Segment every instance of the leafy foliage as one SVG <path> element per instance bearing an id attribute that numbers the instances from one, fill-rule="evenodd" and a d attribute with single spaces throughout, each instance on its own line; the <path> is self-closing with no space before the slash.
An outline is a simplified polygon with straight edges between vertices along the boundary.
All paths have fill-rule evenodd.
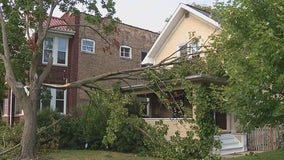
<path id="1" fill-rule="evenodd" d="M 1 139 L 0 144 L 0 150 L 3 151 L 9 148 L 13 147 L 19 143 L 20 143 L 22 131 L 23 125 L 23 123 L 20 123 L 15 126 L 10 126 L 4 122 L 2 121 L 0 121 L 0 131 L 1 129 L 0 135 Z M 19 150 L 16 149 L 9 153 L 1 156 L 0 159 L 2 160 L 7 159 L 11 159 L 16 156 Z"/>
<path id="2" fill-rule="evenodd" d="M 42 152 L 46 152 L 52 150 L 52 149 L 55 150 L 59 148 L 59 140 L 60 126 L 58 125 L 50 126 L 54 123 L 61 118 L 60 114 L 56 112 L 52 111 L 48 110 L 50 109 L 46 109 L 41 111 L 40 111 L 37 116 L 38 126 L 39 130 L 44 130 L 43 132 L 38 135 L 37 146 L 38 150 Z"/>
<path id="3" fill-rule="evenodd" d="M 79 116 L 74 114 L 71 116 L 67 116 L 64 121 L 63 120 L 60 124 L 59 144 L 59 148 L 62 149 L 83 149 L 86 141 L 85 142 L 83 131 L 84 128 L 83 128 L 85 124 L 82 124 Z M 94 137 L 96 137 L 95 135 Z M 75 111 L 74 112 L 75 114 Z"/>
<path id="4" fill-rule="evenodd" d="M 83 107 L 83 112 L 84 112 L 81 119 L 81 124 L 83 128 L 83 137 L 82 137 L 87 144 L 89 149 L 103 149 L 105 148 L 103 144 L 102 145 L 103 136 L 105 136 L 106 132 L 107 120 L 109 116 L 109 108 L 104 104 L 106 103 L 105 98 L 104 99 L 105 94 L 101 94 L 99 93 L 92 96 L 90 105 L 84 106 Z"/>
<path id="5" fill-rule="evenodd" d="M 229 3 L 220 3 L 216 6 L 218 15 L 222 28 L 222 33 L 216 37 L 214 45 L 216 52 L 212 54 L 211 59 L 220 65 L 215 67 L 215 72 L 220 73 L 229 78 L 228 84 L 224 89 L 222 98 L 230 110 L 236 113 L 237 117 L 246 130 L 254 127 L 259 127 L 267 124 L 271 124 L 275 125 L 283 123 L 284 118 L 283 105 L 283 100 L 284 90 L 283 85 L 284 65 L 283 60 L 284 54 L 283 45 L 284 35 L 283 31 L 284 27 L 284 8 L 284 2 L 281 0 L 263 0 L 259 1 L 247 0 L 236 0 Z"/>
<path id="6" fill-rule="evenodd" d="M 41 1 L 25 0 L 21 0 L 9 1 L 5 0 L 0 2 L 0 21 L 1 25 L 0 40 L 1 44 L 0 48 L 1 52 L 0 70 L 2 71 L 2 61 L 5 69 L 2 73 L 5 73 L 6 82 L 8 87 L 13 90 L 18 103 L 22 105 L 25 115 L 25 123 L 23 131 L 22 146 L 21 154 L 19 155 L 18 159 L 34 159 L 34 151 L 36 142 L 36 110 L 40 96 L 40 88 L 51 70 L 52 64 L 52 57 L 49 58 L 47 65 L 42 66 L 38 63 L 42 53 L 41 48 L 49 27 L 49 22 L 55 8 L 59 8 L 62 12 L 79 13 L 78 6 L 85 6 L 86 12 L 94 15 L 88 19 L 89 22 L 99 24 L 103 16 L 101 12 L 104 10 L 110 23 L 105 23 L 103 27 L 105 31 L 110 32 L 114 30 L 117 19 L 113 17 L 115 13 L 114 2 L 115 1 L 109 0 L 93 1 L 85 0 L 55 1 L 45 0 Z M 23 86 L 29 86 L 30 95 L 28 96 L 24 91 Z M 0 95 L 2 99 L 2 86 L 0 89 Z M 31 31 L 35 31 L 37 33 L 31 33 Z"/>
<path id="7" fill-rule="evenodd" d="M 144 136 L 142 132 L 137 129 L 136 126 L 128 122 L 126 123 L 124 122 L 116 133 L 117 138 L 111 146 L 110 149 L 115 151 L 122 152 L 133 153 L 137 153 L 141 154 L 141 153 L 145 152 L 145 147 L 143 143 Z M 127 120 L 130 121 L 134 121 L 132 120 Z"/>
<path id="8" fill-rule="evenodd" d="M 140 126 L 138 128 L 144 133 L 143 142 L 145 147 L 142 153 L 146 155 L 163 159 L 168 160 L 173 160 L 178 159 L 182 160 L 195 159 L 218 159 L 218 155 L 212 155 L 211 153 L 213 146 L 214 134 L 208 134 L 208 129 L 206 134 L 203 132 L 207 131 L 201 127 L 199 128 L 195 126 L 191 130 L 187 131 L 186 136 L 182 136 L 178 131 L 172 136 L 168 139 L 165 138 L 168 133 L 169 126 L 163 123 L 162 119 L 161 121 L 156 121 L 155 125 L 150 125 L 145 122 L 139 122 Z M 182 120 L 178 123 L 187 123 L 187 120 Z M 202 132 L 203 134 L 197 135 Z M 201 121 L 204 123 L 205 125 L 205 121 Z M 214 146 L 217 147 L 217 145 Z"/>
<path id="9" fill-rule="evenodd" d="M 219 105 L 218 101 L 219 100 L 214 98 L 214 93 L 208 85 L 203 85 L 205 86 L 199 86 L 195 91 L 195 95 L 194 100 L 197 107 L 195 112 L 196 116 L 196 123 L 199 129 L 198 131 L 198 135 L 200 139 L 200 150 L 203 151 L 199 153 L 201 157 L 206 157 L 213 149 L 213 147 L 218 148 L 220 148 L 219 142 L 217 142 L 214 138 L 214 136 L 219 134 L 217 128 L 216 123 L 215 125 L 214 115 L 218 110 Z"/>

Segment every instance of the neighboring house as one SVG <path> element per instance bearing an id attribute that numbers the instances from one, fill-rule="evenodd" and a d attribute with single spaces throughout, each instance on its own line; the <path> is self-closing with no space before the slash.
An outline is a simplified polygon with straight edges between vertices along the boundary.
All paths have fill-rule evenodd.
<path id="1" fill-rule="evenodd" d="M 201 44 L 209 45 L 208 40 L 210 36 L 221 32 L 220 26 L 217 21 L 213 20 L 210 16 L 210 14 L 194 7 L 190 5 L 180 4 L 154 44 L 143 61 L 141 65 L 154 65 L 159 63 L 171 54 L 173 58 L 181 56 L 183 54 L 188 54 L 188 58 L 194 58 L 195 54 L 194 54 L 199 48 Z M 185 135 L 186 130 L 190 128 L 189 126 L 179 123 L 178 118 L 184 116 L 179 114 L 179 112 L 175 113 L 175 110 L 169 109 L 159 102 L 157 96 L 149 90 L 143 89 L 143 85 L 137 85 L 130 89 L 136 89 L 136 93 L 147 97 L 148 104 L 146 113 L 148 118 L 145 118 L 146 122 L 153 123 L 158 120 L 164 120 L 165 123 L 169 125 L 169 133 L 170 135 L 174 134 L 177 130 L 181 131 L 181 135 Z M 232 153 L 245 151 L 247 150 L 246 143 L 246 135 L 238 133 L 234 114 L 226 113 L 220 113 L 216 112 L 215 117 L 216 125 L 220 127 L 223 131 L 223 133 L 220 138 L 222 143 L 221 155 Z M 200 84 L 205 82 L 218 84 L 223 83 L 212 76 L 200 74 L 198 75 L 191 75 L 185 78 L 196 84 Z M 191 110 L 192 115 L 186 117 L 194 118 L 194 108 L 199 106 L 191 106 L 189 102 L 186 99 L 185 94 L 182 89 L 177 89 L 172 93 L 176 100 L 182 100 L 186 109 Z M 200 38 L 198 42 L 194 43 L 189 42 L 189 33 L 193 33 L 194 32 L 196 36 Z M 197 56 L 203 57 L 206 55 L 202 54 Z M 187 47 L 184 47 L 185 43 Z"/>
<path id="2" fill-rule="evenodd" d="M 111 34 L 104 34 L 101 26 L 89 24 L 85 19 L 86 14 L 80 13 L 82 14 L 74 16 L 67 13 L 60 18 L 53 17 L 50 26 L 55 26 L 49 30 L 43 45 L 43 55 L 41 60 L 43 66 L 47 63 L 47 58 L 51 53 L 54 59 L 52 69 L 45 83 L 54 84 L 63 84 L 90 77 L 99 75 L 105 73 L 133 68 L 141 67 L 141 63 L 158 36 L 158 34 L 154 32 L 129 25 L 121 23 L 117 24 L 115 32 Z M 71 113 L 74 107 L 88 102 L 88 98 L 83 91 L 76 89 L 68 89 L 66 90 L 50 88 L 47 90 L 51 99 L 46 101 L 42 101 L 39 110 L 47 107 L 62 113 L 63 114 Z M 7 94 L 7 98 L 3 100 L 2 118 L 12 124 L 17 121 L 22 117 L 23 113 L 20 107 L 15 100 L 15 99 L 11 90 Z M 104 23 L 108 19 L 104 19 Z M 105 84 L 109 87 L 111 85 Z"/>

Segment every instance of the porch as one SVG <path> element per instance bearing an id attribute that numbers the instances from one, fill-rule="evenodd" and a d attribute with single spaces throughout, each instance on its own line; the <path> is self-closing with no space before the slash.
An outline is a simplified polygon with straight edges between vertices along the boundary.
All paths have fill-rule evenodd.
<path id="1" fill-rule="evenodd" d="M 124 87 L 122 89 L 123 92 L 131 92 L 138 96 L 143 104 L 145 104 L 144 113 L 143 117 L 148 124 L 154 125 L 156 121 L 162 120 L 169 128 L 168 133 L 166 137 L 168 139 L 178 131 L 179 131 L 181 136 L 186 136 L 186 132 L 192 130 L 192 126 L 196 125 L 188 122 L 184 123 L 183 119 L 196 119 L 196 110 L 198 106 L 194 105 L 187 97 L 185 90 L 180 83 L 173 87 L 170 91 L 165 89 L 163 99 L 159 98 L 146 84 L 139 84 L 141 85 L 136 85 Z M 216 137 L 221 141 L 222 149 L 217 153 L 223 155 L 227 154 L 243 152 L 247 150 L 247 138 L 246 134 L 241 134 L 237 132 L 237 128 L 238 124 L 235 120 L 234 114 L 229 113 L 219 112 L 218 109 L 214 109 L 214 113 L 209 116 L 214 116 L 214 120 L 217 127 L 223 130 L 223 135 Z M 211 84 L 214 84 L 218 86 L 226 84 L 225 80 L 214 77 L 209 75 L 199 74 L 186 77 L 185 79 L 189 81 L 194 85 L 199 86 Z M 196 94 L 192 92 L 191 94 Z"/>
<path id="2" fill-rule="evenodd" d="M 228 131 L 226 131 L 219 136 L 215 136 L 216 140 L 220 140 L 221 146 L 221 150 L 216 150 L 212 152 L 216 154 L 225 155 L 239 153 L 247 151 L 247 134 L 245 133 L 228 133 Z M 176 131 L 179 131 L 181 137 L 185 137 L 186 136 L 186 132 L 192 129 L 193 126 L 194 125 L 183 121 L 182 120 L 181 118 L 144 118 L 145 121 L 151 125 L 153 125 L 158 121 L 162 120 L 164 124 L 168 125 L 169 131 L 168 129 L 168 133 L 166 137 L 167 140 L 170 140 L 170 137 L 174 135 Z"/>

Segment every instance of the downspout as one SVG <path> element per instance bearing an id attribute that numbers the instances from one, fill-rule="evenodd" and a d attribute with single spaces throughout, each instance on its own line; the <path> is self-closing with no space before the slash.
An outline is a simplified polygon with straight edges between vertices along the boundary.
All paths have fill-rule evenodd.
<path id="1" fill-rule="evenodd" d="M 11 127 L 13 123 L 12 121 L 13 117 L 12 118 L 13 114 L 13 108 L 12 110 L 13 106 L 12 108 L 13 104 L 13 94 L 11 89 L 10 91 L 9 100 L 10 98 L 9 109 L 10 113 L 8 114 L 10 114 L 9 119 L 9 123 Z"/>

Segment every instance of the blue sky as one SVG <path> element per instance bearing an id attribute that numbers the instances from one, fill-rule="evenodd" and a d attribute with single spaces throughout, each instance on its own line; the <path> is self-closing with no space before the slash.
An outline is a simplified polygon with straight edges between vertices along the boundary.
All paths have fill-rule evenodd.
<path id="1" fill-rule="evenodd" d="M 170 17 L 173 13 L 180 3 L 185 3 L 190 4 L 194 3 L 202 5 L 213 5 L 213 3 L 217 1 L 215 0 L 114 0 L 116 3 L 116 12 L 117 10 L 116 16 L 124 23 L 142 28 L 157 32 L 162 31 L 162 30 L 166 23 L 165 22 L 166 18 Z"/>

